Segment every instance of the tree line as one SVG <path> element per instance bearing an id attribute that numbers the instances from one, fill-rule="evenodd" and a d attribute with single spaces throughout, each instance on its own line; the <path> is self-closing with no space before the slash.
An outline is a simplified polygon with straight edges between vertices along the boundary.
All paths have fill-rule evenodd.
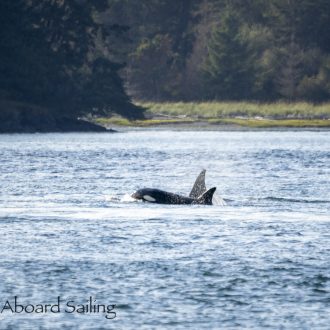
<path id="1" fill-rule="evenodd" d="M 123 76 L 128 91 L 135 99 L 148 100 L 187 100 L 191 101 L 212 100 L 254 100 L 267 102 L 279 100 L 293 101 L 302 100 L 321 102 L 329 100 L 330 96 L 330 2 L 326 0 L 180 0 L 173 1 L 159 0 L 142 0 L 137 2 L 125 0 L 108 0 L 109 8 L 104 16 L 105 22 L 125 22 L 130 28 L 128 32 L 131 43 L 126 50 L 126 65 Z"/>
<path id="2" fill-rule="evenodd" d="M 49 109 L 52 113 L 76 116 L 90 113 L 99 114 L 118 113 L 130 118 L 143 117 L 142 109 L 134 105 L 130 99 L 156 101 L 252 100 L 266 102 L 281 100 L 291 101 L 304 100 L 315 102 L 322 102 L 330 100 L 330 2 L 326 0 L 143 0 L 136 1 L 125 0 L 0 0 L 0 99 L 34 104 Z"/>

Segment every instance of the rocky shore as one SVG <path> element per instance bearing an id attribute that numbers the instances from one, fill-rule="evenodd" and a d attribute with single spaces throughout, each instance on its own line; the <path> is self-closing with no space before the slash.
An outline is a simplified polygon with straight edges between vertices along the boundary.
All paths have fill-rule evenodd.
<path id="1" fill-rule="evenodd" d="M 46 109 L 40 107 L 11 102 L 2 102 L 0 104 L 0 133 L 29 133 L 44 132 L 42 133 L 51 132 L 110 132 L 113 130 L 108 130 L 104 127 L 84 120 L 64 115 L 58 115 Z"/>

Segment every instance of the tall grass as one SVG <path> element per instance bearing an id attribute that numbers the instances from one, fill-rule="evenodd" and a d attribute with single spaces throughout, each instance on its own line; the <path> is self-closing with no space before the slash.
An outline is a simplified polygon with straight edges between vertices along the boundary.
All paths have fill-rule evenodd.
<path id="1" fill-rule="evenodd" d="M 197 103 L 189 102 L 136 102 L 140 105 L 148 109 L 146 112 L 153 116 L 159 114 L 164 115 L 181 117 L 182 116 L 196 118 L 222 118 L 245 117 L 253 118 L 258 116 L 266 118 L 279 119 L 287 119 L 291 118 L 300 119 L 330 119 L 330 103 L 318 104 L 316 105 L 311 103 L 303 102 L 291 103 L 281 102 L 266 104 L 268 103 L 236 102 L 201 102 Z"/>
<path id="2" fill-rule="evenodd" d="M 288 127 L 294 128 L 311 127 L 317 127 L 330 128 L 330 120 L 308 119 L 279 119 L 275 120 L 271 119 L 265 119 L 261 120 L 255 119 L 226 118 L 198 119 L 185 118 L 185 119 L 180 118 L 170 119 L 154 119 L 130 121 L 122 118 L 110 117 L 112 118 L 98 118 L 94 120 L 94 122 L 105 127 L 118 126 L 145 127 L 149 127 L 163 125 L 178 125 L 184 124 L 193 127 L 197 126 L 202 122 L 205 124 L 221 126 L 226 126 L 230 125 L 254 128 L 265 128 Z"/>

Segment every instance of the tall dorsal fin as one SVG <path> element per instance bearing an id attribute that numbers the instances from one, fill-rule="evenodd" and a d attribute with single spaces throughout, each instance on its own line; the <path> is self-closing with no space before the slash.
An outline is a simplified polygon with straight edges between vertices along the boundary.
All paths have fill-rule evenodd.
<path id="1" fill-rule="evenodd" d="M 197 203 L 200 204 L 208 205 L 212 205 L 212 201 L 214 193 L 216 189 L 216 187 L 213 187 L 207 191 L 201 196 L 197 199 Z"/>
<path id="2" fill-rule="evenodd" d="M 193 198 L 197 198 L 203 194 L 206 190 L 205 181 L 205 176 L 206 170 L 204 169 L 199 175 L 196 180 L 192 189 L 189 195 L 189 197 Z"/>

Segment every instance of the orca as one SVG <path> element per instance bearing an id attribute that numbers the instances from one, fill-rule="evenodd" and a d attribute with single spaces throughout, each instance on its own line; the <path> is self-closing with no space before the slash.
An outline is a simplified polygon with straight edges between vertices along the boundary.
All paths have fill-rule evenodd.
<path id="1" fill-rule="evenodd" d="M 196 180 L 192 189 L 188 197 L 165 191 L 157 189 L 151 188 L 146 188 L 140 189 L 135 192 L 131 195 L 132 198 L 143 201 L 152 203 L 165 204 L 191 204 L 212 205 L 212 200 L 216 187 L 207 190 L 205 184 L 205 175 L 206 171 L 204 169 L 199 175 Z"/>

